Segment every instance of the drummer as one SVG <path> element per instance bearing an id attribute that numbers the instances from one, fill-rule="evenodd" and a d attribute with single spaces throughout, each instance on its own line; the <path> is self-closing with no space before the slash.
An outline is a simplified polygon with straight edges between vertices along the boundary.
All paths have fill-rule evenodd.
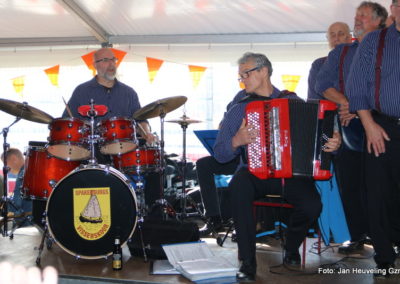
<path id="1" fill-rule="evenodd" d="M 115 117 L 133 118 L 133 113 L 141 108 L 138 96 L 134 89 L 116 79 L 118 61 L 111 48 L 101 48 L 94 53 L 93 58 L 93 65 L 97 72 L 96 76 L 92 79 L 77 86 L 72 95 L 62 116 L 65 117 L 72 117 L 84 120 L 88 120 L 87 116 L 79 115 L 78 108 L 83 105 L 89 105 L 92 98 L 95 105 L 105 105 L 108 109 L 104 116 L 95 117 L 95 123 Z M 145 121 L 137 121 L 139 135 L 150 145 L 156 142 L 156 138 L 151 132 L 149 123 Z M 147 185 L 146 186 L 146 203 L 150 203 L 158 197 L 158 193 L 153 194 L 156 196 L 151 197 L 153 189 L 149 190 L 147 188 L 149 186 L 157 188 L 160 179 L 156 174 L 153 178 L 152 176 L 146 178 Z M 96 155 L 97 161 L 101 164 L 111 164 L 110 157 L 103 156 L 96 148 Z"/>
<path id="2" fill-rule="evenodd" d="M 141 108 L 138 96 L 134 89 L 121 82 L 116 79 L 117 69 L 117 64 L 118 60 L 110 48 L 101 48 L 94 53 L 93 58 L 93 64 L 98 74 L 92 79 L 77 86 L 74 91 L 68 103 L 68 107 L 73 117 L 83 120 L 87 120 L 88 118 L 79 114 L 78 107 L 84 105 L 89 105 L 92 98 L 96 105 L 104 105 L 108 107 L 107 113 L 103 116 L 94 118 L 96 123 L 102 120 L 114 117 L 123 117 L 132 118 L 135 111 Z M 138 121 L 140 135 L 150 144 L 154 142 L 155 138 L 151 132 L 150 127 L 147 121 Z M 69 111 L 66 109 L 63 114 L 63 117 L 70 117 Z"/>

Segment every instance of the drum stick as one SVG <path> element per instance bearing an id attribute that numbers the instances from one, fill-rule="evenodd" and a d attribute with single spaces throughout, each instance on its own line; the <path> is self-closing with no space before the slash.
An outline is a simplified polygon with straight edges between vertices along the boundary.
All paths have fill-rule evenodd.
<path id="1" fill-rule="evenodd" d="M 73 118 L 72 112 L 71 111 L 63 96 L 62 97 L 63 101 L 65 105 L 67 111 L 70 117 Z"/>
<path id="2" fill-rule="evenodd" d="M 144 129 L 140 124 L 141 123 L 137 123 L 137 125 L 143 133 L 143 135 L 146 135 L 147 133 Z"/>

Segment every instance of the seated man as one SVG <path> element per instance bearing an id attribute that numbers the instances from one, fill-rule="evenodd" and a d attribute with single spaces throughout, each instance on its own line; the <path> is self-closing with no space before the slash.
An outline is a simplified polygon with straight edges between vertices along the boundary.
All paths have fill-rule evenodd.
<path id="1" fill-rule="evenodd" d="M 284 265 L 299 265 L 301 260 L 298 250 L 309 228 L 318 217 L 322 207 L 319 194 L 316 190 L 312 179 L 302 178 L 285 179 L 284 187 L 280 179 L 269 179 L 263 180 L 256 177 L 250 173 L 243 159 L 230 183 L 231 197 L 233 216 L 237 239 L 239 258 L 242 262 L 237 277 L 237 281 L 255 281 L 256 267 L 256 227 L 253 212 L 253 201 L 268 194 L 283 194 L 285 199 L 294 206 L 287 232 L 284 248 Z M 244 146 L 255 141 L 259 132 L 250 125 L 246 125 L 245 118 L 245 107 L 250 100 L 257 100 L 281 97 L 281 93 L 273 88 L 270 78 L 272 71 L 272 65 L 265 55 L 248 52 L 239 59 L 239 72 L 240 80 L 244 83 L 249 99 L 241 102 L 232 107 L 224 118 L 214 147 L 215 157 L 219 162 L 224 163 L 230 161 L 241 154 Z M 325 145 L 326 151 L 331 152 L 337 149 L 339 145 L 340 137 L 330 138 Z M 289 93 L 290 98 L 297 98 L 294 93 Z M 336 136 L 340 135 L 335 131 Z"/>
<path id="2" fill-rule="evenodd" d="M 32 201 L 24 199 L 23 198 L 21 190 L 23 186 L 24 168 L 24 157 L 22 153 L 19 149 L 15 148 L 11 148 L 7 150 L 7 166 L 9 167 L 8 178 L 16 178 L 16 181 L 12 197 L 8 205 L 8 217 L 19 217 L 23 215 L 31 215 L 32 211 Z M 3 152 L 0 159 L 4 162 L 4 154 Z"/>

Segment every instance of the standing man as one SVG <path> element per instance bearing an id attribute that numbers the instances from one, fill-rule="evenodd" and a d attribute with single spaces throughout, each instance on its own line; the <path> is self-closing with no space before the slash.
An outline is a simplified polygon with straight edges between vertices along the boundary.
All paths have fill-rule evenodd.
<path id="1" fill-rule="evenodd" d="M 350 101 L 350 111 L 356 111 L 360 118 L 366 134 L 366 148 L 364 152 L 368 216 L 370 237 L 375 250 L 374 258 L 379 270 L 373 275 L 389 277 L 391 271 L 388 269 L 394 266 L 396 255 L 391 243 L 400 241 L 399 229 L 400 223 L 398 198 L 400 191 L 400 120 L 400 87 L 399 83 L 400 73 L 400 4 L 398 0 L 393 0 L 390 10 L 396 21 L 389 28 L 369 33 L 360 45 L 354 58 L 353 63 L 346 86 L 346 91 Z"/>
<path id="2" fill-rule="evenodd" d="M 351 43 L 351 39 L 350 28 L 346 23 L 342 22 L 335 22 L 329 26 L 327 33 L 327 37 L 330 49 L 334 49 L 337 45 L 347 43 Z M 313 63 L 312 63 L 308 78 L 308 99 L 326 99 L 322 94 L 316 92 L 315 89 L 316 78 L 319 71 L 326 60 L 327 56 L 316 59 Z"/>
<path id="3" fill-rule="evenodd" d="M 223 163 L 230 161 L 243 153 L 246 145 L 254 141 L 259 134 L 253 126 L 245 124 L 245 108 L 248 102 L 252 100 L 272 99 L 279 97 L 281 93 L 274 88 L 270 80 L 272 72 L 272 66 L 266 55 L 247 52 L 239 60 L 239 76 L 244 85 L 249 98 L 238 103 L 229 110 L 222 121 L 214 148 L 215 156 L 218 162 Z M 250 173 L 244 160 L 242 160 L 229 185 L 229 190 L 231 191 L 232 211 L 237 238 L 239 258 L 242 262 L 237 277 L 237 281 L 255 281 L 256 269 L 256 227 L 253 212 L 253 201 L 268 194 L 282 194 L 282 188 L 281 179 L 271 179 L 261 180 Z M 320 197 L 316 190 L 312 179 L 298 178 L 285 179 L 284 198 L 294 206 L 284 246 L 284 265 L 300 265 L 301 260 L 298 249 L 310 226 L 319 216 L 321 209 Z M 327 152 L 337 149 L 339 138 L 327 140 Z M 294 93 L 290 93 L 289 98 L 297 99 Z"/>
<path id="4" fill-rule="evenodd" d="M 377 3 L 367 1 L 363 1 L 358 7 L 355 15 L 354 34 L 357 40 L 350 44 L 343 44 L 339 45 L 329 53 L 328 57 L 317 76 L 317 80 L 315 88 L 317 93 L 322 93 L 325 98 L 338 104 L 339 108 L 339 114 L 343 132 L 343 147 L 335 157 L 334 162 L 336 174 L 345 212 L 347 222 L 351 238 L 351 241 L 339 247 L 339 252 L 344 254 L 355 253 L 363 250 L 365 239 L 367 232 L 367 224 L 365 218 L 364 195 L 364 190 L 365 186 L 362 182 L 362 153 L 364 134 L 361 124 L 355 114 L 349 112 L 349 102 L 344 88 L 354 56 L 360 43 L 369 32 L 385 27 L 385 22 L 387 18 L 387 12 L 385 8 Z"/>

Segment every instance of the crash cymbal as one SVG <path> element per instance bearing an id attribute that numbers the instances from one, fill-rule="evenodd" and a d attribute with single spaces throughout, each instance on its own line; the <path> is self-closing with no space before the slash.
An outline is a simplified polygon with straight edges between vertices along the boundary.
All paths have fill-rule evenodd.
<path id="1" fill-rule="evenodd" d="M 181 117 L 178 119 L 168 120 L 165 122 L 176 123 L 182 125 L 188 125 L 194 123 L 200 123 L 203 121 L 192 119 L 191 119 L 185 115 Z"/>
<path id="2" fill-rule="evenodd" d="M 4 99 L 0 99 L 0 110 L 17 117 L 20 117 L 27 120 L 35 122 L 48 124 L 49 123 L 53 120 L 53 117 L 52 117 L 46 113 L 40 110 L 28 105 L 26 102 L 22 103 Z"/>
<path id="3" fill-rule="evenodd" d="M 187 101 L 187 97 L 183 96 L 174 96 L 176 97 L 171 97 L 158 100 L 147 105 L 138 110 L 133 114 L 133 118 L 136 120 L 140 120 L 149 119 L 155 117 L 160 116 L 163 114 L 169 113 L 182 105 Z"/>

